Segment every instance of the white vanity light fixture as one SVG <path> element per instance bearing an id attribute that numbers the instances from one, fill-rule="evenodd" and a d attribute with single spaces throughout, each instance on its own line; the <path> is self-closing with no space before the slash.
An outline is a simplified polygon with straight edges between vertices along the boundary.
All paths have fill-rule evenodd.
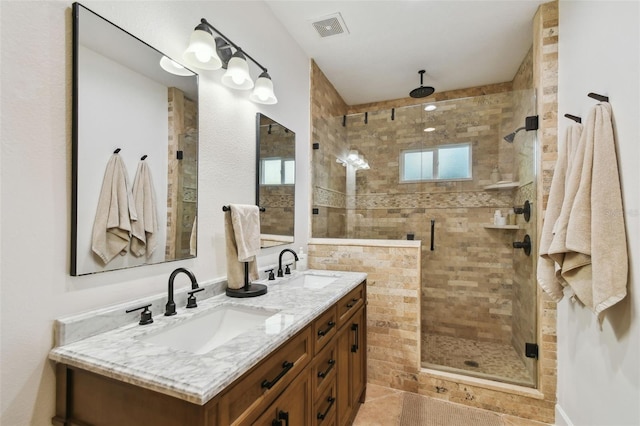
<path id="1" fill-rule="evenodd" d="M 169 73 L 180 76 L 193 76 L 194 73 L 180 64 L 167 57 L 163 55 L 159 63 L 162 69 Z"/>
<path id="2" fill-rule="evenodd" d="M 191 35 L 189 45 L 185 51 L 183 57 L 187 64 L 194 67 L 207 70 L 216 70 L 221 68 L 223 64 L 217 52 L 217 45 L 212 32 L 204 22 L 195 27 Z"/>
<path id="3" fill-rule="evenodd" d="M 226 67 L 226 71 L 220 80 L 225 86 L 239 90 L 248 90 L 255 88 L 249 97 L 253 102 L 267 105 L 278 103 L 273 88 L 273 84 L 266 68 L 259 63 L 245 51 L 210 24 L 206 19 L 202 18 L 200 24 L 196 26 L 190 40 L 190 44 L 184 53 L 184 58 L 188 65 L 205 70 L 213 70 Z M 251 60 L 262 71 L 255 84 L 250 75 L 247 59 Z M 231 56 L 231 47 L 236 50 Z M 220 36 L 214 38 L 214 32 Z"/>
<path id="4" fill-rule="evenodd" d="M 348 164 L 355 168 L 357 170 L 366 170 L 370 169 L 368 162 L 361 153 L 360 155 L 357 150 L 350 150 L 347 156 L 346 160 L 337 159 L 336 161 L 343 164 L 345 166 Z"/>
<path id="5" fill-rule="evenodd" d="M 253 102 L 264 104 L 273 104 L 277 103 L 277 99 L 273 90 L 273 84 L 271 78 L 268 73 L 265 71 L 260 74 L 260 75 L 256 81 L 254 89 L 252 93 L 249 97 Z"/>
<path id="6" fill-rule="evenodd" d="M 249 73 L 249 68 L 245 56 L 241 50 L 237 50 L 232 56 L 227 65 L 227 70 L 220 80 L 226 86 L 234 89 L 243 90 L 248 90 L 253 88 L 254 84 Z"/>

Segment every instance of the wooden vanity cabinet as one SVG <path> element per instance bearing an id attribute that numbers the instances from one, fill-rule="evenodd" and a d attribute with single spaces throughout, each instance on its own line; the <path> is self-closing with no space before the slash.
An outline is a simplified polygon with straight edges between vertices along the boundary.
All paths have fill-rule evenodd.
<path id="1" fill-rule="evenodd" d="M 217 396 L 202 406 L 134 385 L 63 364 L 56 364 L 56 414 L 51 423 L 57 426 L 121 426 L 147 424 L 158 426 L 188 425 L 193 426 L 263 425 L 268 426 L 346 425 L 352 423 L 359 407 L 359 402 L 364 402 L 366 387 L 366 281 L 356 288 L 229 386 Z"/>

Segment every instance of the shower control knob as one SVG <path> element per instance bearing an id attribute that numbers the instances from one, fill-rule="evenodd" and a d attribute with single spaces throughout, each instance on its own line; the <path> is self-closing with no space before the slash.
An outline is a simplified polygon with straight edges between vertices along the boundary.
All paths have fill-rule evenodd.
<path id="1" fill-rule="evenodd" d="M 522 242 L 513 242 L 513 248 L 519 249 L 523 249 L 525 254 L 525 255 L 530 256 L 531 252 L 531 240 L 529 235 L 527 234 Z"/>

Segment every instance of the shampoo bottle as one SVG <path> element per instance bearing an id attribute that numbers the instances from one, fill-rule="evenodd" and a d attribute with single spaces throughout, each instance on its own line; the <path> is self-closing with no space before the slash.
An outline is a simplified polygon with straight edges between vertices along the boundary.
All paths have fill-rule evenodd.
<path id="1" fill-rule="evenodd" d="M 303 248 L 301 246 L 300 249 L 298 253 L 298 260 L 296 263 L 296 270 L 301 271 L 303 271 L 307 270 L 307 255 L 303 252 Z"/>

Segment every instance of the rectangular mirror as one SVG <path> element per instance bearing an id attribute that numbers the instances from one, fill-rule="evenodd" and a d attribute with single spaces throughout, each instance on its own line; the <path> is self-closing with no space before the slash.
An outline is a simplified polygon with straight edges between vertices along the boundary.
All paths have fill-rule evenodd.
<path id="1" fill-rule="evenodd" d="M 257 174 L 257 185 L 256 204 L 266 210 L 261 213 L 261 244 L 263 248 L 293 243 L 294 239 L 295 183 L 295 133 L 265 115 L 257 113 Z"/>
<path id="2" fill-rule="evenodd" d="M 174 62 L 154 48 L 78 3 L 73 3 L 73 114 L 71 275 L 81 275 L 195 257 L 197 244 L 198 107 L 198 76 Z"/>

